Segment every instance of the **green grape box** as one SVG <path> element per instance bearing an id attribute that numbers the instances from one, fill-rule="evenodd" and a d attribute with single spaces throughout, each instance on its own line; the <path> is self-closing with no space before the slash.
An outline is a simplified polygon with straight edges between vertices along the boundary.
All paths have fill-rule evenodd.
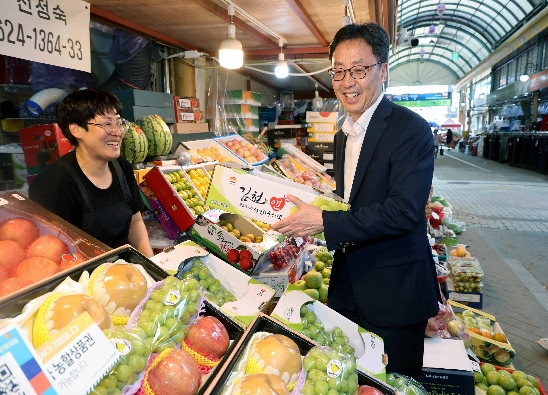
<path id="1" fill-rule="evenodd" d="M 428 392 L 431 395 L 451 394 L 458 395 L 466 395 L 474 393 L 474 375 L 472 365 L 467 353 L 463 342 L 459 340 L 435 338 L 425 338 L 424 345 L 424 352 L 422 373 L 420 382 Z"/>
<path id="2" fill-rule="evenodd" d="M 325 329 L 330 331 L 335 327 L 339 327 L 349 340 L 349 343 L 355 350 L 356 363 L 357 369 L 372 375 L 382 380 L 386 380 L 386 370 L 387 358 L 384 352 L 384 344 L 383 339 L 373 333 L 367 331 L 322 303 L 315 301 L 305 293 L 299 290 L 294 290 L 290 284 L 276 305 L 271 316 L 300 333 L 303 329 L 303 325 L 300 314 L 301 305 L 310 304 L 310 310 L 314 312 L 317 318 L 322 322 Z"/>
<path id="3" fill-rule="evenodd" d="M 181 263 L 193 258 L 200 259 L 209 270 L 212 276 L 219 280 L 222 286 L 233 293 L 237 300 L 225 303 L 221 306 L 216 307 L 236 321 L 240 326 L 245 327 L 252 322 L 258 312 L 268 310 L 272 302 L 275 293 L 273 289 L 260 283 L 221 259 L 210 253 L 193 241 L 187 240 L 177 245 L 169 251 L 162 252 L 152 257 L 151 261 L 170 274 L 178 274 Z M 209 297 L 206 292 L 206 299 Z"/>
<path id="4" fill-rule="evenodd" d="M 232 164 L 217 164 L 214 168 L 212 178 L 206 198 L 206 204 L 212 208 L 216 208 L 236 214 L 242 215 L 268 224 L 272 224 L 290 215 L 296 206 L 287 199 L 288 194 L 295 196 L 307 203 L 313 204 L 326 209 L 337 210 L 348 208 L 348 204 L 333 194 L 324 194 L 308 186 L 274 176 L 261 171 Z"/>
<path id="5" fill-rule="evenodd" d="M 254 335 L 262 332 L 286 336 L 295 342 L 299 349 L 302 357 L 305 357 L 310 350 L 318 344 L 276 319 L 263 313 L 259 313 L 248 327 L 229 358 L 229 360 L 217 374 L 215 380 L 213 381 L 204 395 L 215 395 L 220 394 L 225 395 L 230 389 L 231 383 L 241 378 L 236 373 L 241 363 L 240 359 L 245 355 L 246 347 L 250 342 Z M 389 385 L 379 378 L 357 369 L 358 385 L 367 385 L 376 388 L 386 395 L 397 395 L 396 389 Z"/>
<path id="6" fill-rule="evenodd" d="M 252 222 L 241 215 L 229 213 L 218 209 L 207 211 L 207 212 L 198 217 L 188 233 L 194 239 L 206 247 L 224 260 L 238 269 L 248 274 L 252 273 L 254 268 L 260 263 L 268 258 L 268 252 L 279 243 L 270 237 L 261 229 Z M 241 264 L 244 262 L 240 259 L 240 253 L 245 250 L 249 251 L 251 255 L 246 265 Z M 261 242 L 253 242 L 243 241 L 239 238 L 249 236 L 251 234 L 253 241 L 261 239 Z M 223 228 L 224 223 L 230 224 L 233 229 Z"/>

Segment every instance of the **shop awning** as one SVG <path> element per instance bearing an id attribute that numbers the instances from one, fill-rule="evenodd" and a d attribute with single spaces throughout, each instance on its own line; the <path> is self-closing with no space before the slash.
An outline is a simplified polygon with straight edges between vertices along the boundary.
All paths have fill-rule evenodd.
<path id="1" fill-rule="evenodd" d="M 462 128 L 462 124 L 457 121 L 453 120 L 452 118 L 448 118 L 442 123 L 441 127 L 442 129 L 446 129 L 453 128 L 458 129 Z"/>

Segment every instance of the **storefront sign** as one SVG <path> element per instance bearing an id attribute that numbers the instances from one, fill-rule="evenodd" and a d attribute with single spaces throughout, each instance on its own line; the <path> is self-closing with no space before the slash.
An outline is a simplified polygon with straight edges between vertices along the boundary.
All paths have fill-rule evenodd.
<path id="1" fill-rule="evenodd" d="M 386 94 L 387 98 L 394 102 L 409 101 L 418 101 L 435 100 L 439 100 L 446 99 L 450 98 L 449 93 L 444 92 L 442 93 L 435 93 L 413 94 Z"/>
<path id="2" fill-rule="evenodd" d="M 532 92 L 548 87 L 548 69 L 543 70 L 543 71 L 536 73 L 531 76 L 530 81 L 529 92 Z"/>
<path id="3" fill-rule="evenodd" d="M 12 0 L 2 2 L 2 11 L 0 19 L 0 54 L 9 56 L 87 72 L 91 72 L 89 24 L 90 18 L 90 5 L 84 1 L 76 0 Z"/>
<path id="4" fill-rule="evenodd" d="M 517 81 L 504 87 L 497 90 L 487 95 L 486 102 L 487 105 L 491 105 L 497 102 L 504 101 L 510 101 L 516 97 L 524 95 L 529 92 L 530 80 L 525 82 Z"/>
<path id="5" fill-rule="evenodd" d="M 451 103 L 451 99 L 444 99 L 442 100 L 431 100 L 411 101 L 407 101 L 397 102 L 397 105 L 398 104 L 405 107 L 423 107 L 444 106 L 448 107 Z"/>

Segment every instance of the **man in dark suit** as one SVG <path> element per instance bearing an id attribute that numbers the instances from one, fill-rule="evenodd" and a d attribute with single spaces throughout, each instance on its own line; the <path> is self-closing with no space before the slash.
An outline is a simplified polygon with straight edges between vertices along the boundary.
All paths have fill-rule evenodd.
<path id="1" fill-rule="evenodd" d="M 328 305 L 357 324 L 383 338 L 388 359 L 387 371 L 400 373 L 419 379 L 421 374 L 424 334 L 428 318 L 437 315 L 440 296 L 434 264 L 426 233 L 425 207 L 430 191 L 434 165 L 432 133 L 427 122 L 417 114 L 388 100 L 383 93 L 383 85 L 387 79 L 389 42 L 388 36 L 382 26 L 373 23 L 347 25 L 338 31 L 330 45 L 331 73 L 335 94 L 349 115 L 335 137 L 335 176 L 337 183 L 336 193 L 351 204 L 350 211 L 328 212 L 307 204 L 292 196 L 289 200 L 300 208 L 297 212 L 273 225 L 274 229 L 291 236 L 308 236 L 324 231 L 328 249 L 336 251 L 329 288 Z"/>

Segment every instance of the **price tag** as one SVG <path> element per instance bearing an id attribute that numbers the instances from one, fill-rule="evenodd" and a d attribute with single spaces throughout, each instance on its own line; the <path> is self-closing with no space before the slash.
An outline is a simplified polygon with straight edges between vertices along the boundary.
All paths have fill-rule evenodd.
<path id="1" fill-rule="evenodd" d="M 90 5 L 84 1 L 76 0 L 11 0 L 2 2 L 2 12 L 0 18 L 0 54 L 72 69 L 91 72 L 91 64 L 89 28 L 90 16 Z"/>
<path id="2" fill-rule="evenodd" d="M 50 378 L 45 374 L 45 370 L 33 348 L 29 343 L 26 338 L 22 336 L 18 326 L 9 326 L 0 332 L 0 394 L 22 394 L 45 395 L 58 395 L 52 384 Z"/>
<path id="3" fill-rule="evenodd" d="M 42 360 L 43 364 L 58 394 L 63 395 L 87 395 L 110 370 L 118 360 L 120 355 L 88 313 L 84 313 L 53 336 L 45 343 L 36 349 Z"/>

